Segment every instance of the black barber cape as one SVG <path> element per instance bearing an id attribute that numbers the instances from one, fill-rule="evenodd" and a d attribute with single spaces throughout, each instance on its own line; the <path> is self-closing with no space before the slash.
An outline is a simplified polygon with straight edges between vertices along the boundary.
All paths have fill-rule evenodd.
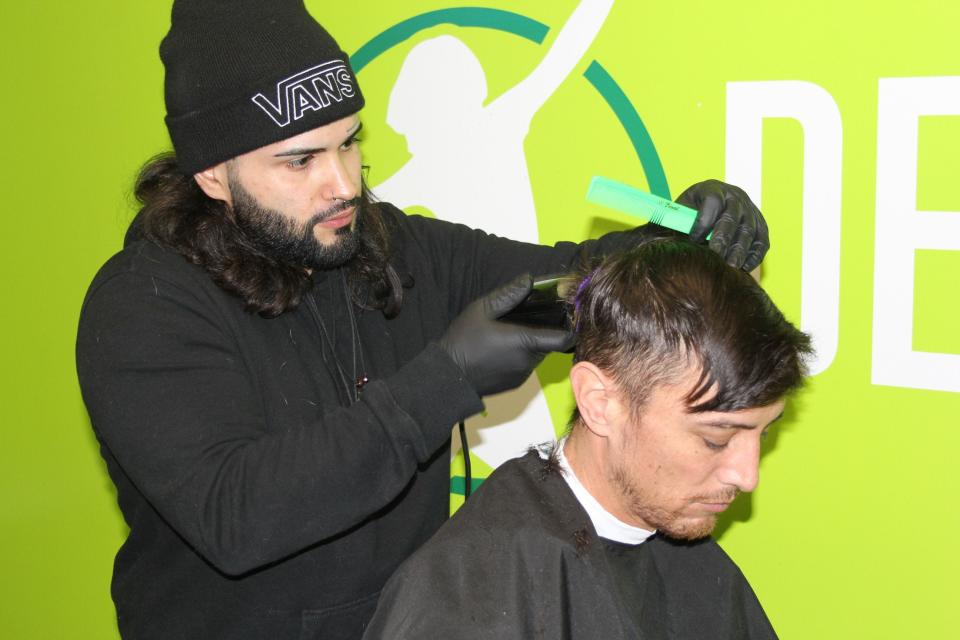
<path id="1" fill-rule="evenodd" d="M 565 482 L 556 463 L 531 452 L 498 468 L 455 516 L 388 581 L 364 639 L 408 640 L 429 638 L 458 639 L 583 639 L 612 640 L 632 638 L 709 639 L 777 638 L 756 597 L 740 570 L 711 538 L 692 543 L 673 542 L 657 535 L 640 545 L 647 555 L 629 561 L 643 570 L 636 577 L 638 589 L 623 589 L 622 573 L 610 568 L 619 556 L 610 549 L 613 544 L 598 537 L 588 517 Z M 623 597 L 632 592 L 643 601 L 624 604 Z"/>

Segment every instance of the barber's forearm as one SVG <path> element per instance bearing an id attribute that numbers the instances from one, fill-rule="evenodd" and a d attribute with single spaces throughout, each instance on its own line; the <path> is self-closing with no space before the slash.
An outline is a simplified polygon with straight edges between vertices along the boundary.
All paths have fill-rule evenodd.
<path id="1" fill-rule="evenodd" d="M 159 282 L 156 293 L 151 279 L 128 274 L 123 285 L 109 284 L 92 296 L 85 309 L 78 338 L 78 366 L 84 398 L 98 434 L 138 490 L 161 516 L 206 559 L 227 574 L 239 574 L 269 563 L 349 529 L 390 502 L 409 482 L 421 464 L 449 440 L 452 423 L 482 409 L 479 398 L 447 355 L 432 345 L 391 377 L 367 384 L 359 402 L 349 407 L 316 407 L 316 418 L 304 424 L 277 424 L 278 416 L 267 416 L 257 387 L 232 339 L 195 306 L 167 283 Z"/>
<path id="2" fill-rule="evenodd" d="M 418 466 L 449 440 L 451 424 L 480 410 L 480 400 L 468 385 L 455 379 L 455 365 L 433 345 L 425 356 L 414 361 L 390 379 L 368 383 L 359 404 L 324 412 L 314 423 L 265 435 L 256 421 L 256 413 L 237 401 L 235 418 L 213 424 L 179 415 L 178 424 L 165 423 L 163 416 L 137 416 L 128 425 L 115 424 L 115 415 L 92 414 L 100 434 L 140 492 L 176 531 L 212 564 L 225 573 L 235 576 L 263 566 L 353 527 L 389 503 L 408 485 Z M 134 432 L 155 434 L 149 439 L 137 438 Z M 445 359 L 449 362 L 438 371 L 436 364 Z M 126 407 L 122 411 L 130 416 L 135 409 Z"/>

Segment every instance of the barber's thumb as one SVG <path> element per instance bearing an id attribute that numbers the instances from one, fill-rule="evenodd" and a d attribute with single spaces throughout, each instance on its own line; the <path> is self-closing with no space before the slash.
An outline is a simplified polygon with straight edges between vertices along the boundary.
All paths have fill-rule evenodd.
<path id="1" fill-rule="evenodd" d="M 488 294 L 484 298 L 484 308 L 486 316 L 491 319 L 498 318 L 514 308 L 529 294 L 532 288 L 533 280 L 530 274 L 522 274 Z"/>

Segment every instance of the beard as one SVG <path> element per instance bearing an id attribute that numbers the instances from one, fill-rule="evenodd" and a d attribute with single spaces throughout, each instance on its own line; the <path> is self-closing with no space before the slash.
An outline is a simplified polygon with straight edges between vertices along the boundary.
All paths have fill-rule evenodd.
<path id="1" fill-rule="evenodd" d="M 703 538 L 711 534 L 717 523 L 717 515 L 690 516 L 682 513 L 683 507 L 695 503 L 731 503 L 739 493 L 737 489 L 732 489 L 708 496 L 699 496 L 684 500 L 680 507 L 672 508 L 663 505 L 672 503 L 669 495 L 660 494 L 657 490 L 637 485 L 625 469 L 618 467 L 612 471 L 611 479 L 622 495 L 630 513 L 661 533 L 678 540 L 691 541 Z"/>
<path id="2" fill-rule="evenodd" d="M 232 209 L 236 223 L 253 246 L 264 254 L 280 262 L 310 269 L 324 270 L 339 267 L 350 261 L 356 254 L 360 245 L 360 228 L 365 199 L 360 197 L 340 202 L 326 210 L 315 214 L 302 224 L 281 211 L 267 208 L 261 205 L 254 196 L 245 190 L 237 178 L 230 181 L 230 191 L 233 202 Z M 332 244 L 322 244 L 314 235 L 314 228 L 317 224 L 351 207 L 356 207 L 353 224 L 336 229 Z"/>

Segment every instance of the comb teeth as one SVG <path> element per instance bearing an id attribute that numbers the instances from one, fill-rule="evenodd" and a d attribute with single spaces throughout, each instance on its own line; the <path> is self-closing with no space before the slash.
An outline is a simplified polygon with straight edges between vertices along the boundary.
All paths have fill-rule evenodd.
<path id="1" fill-rule="evenodd" d="M 657 225 L 661 225 L 664 215 L 664 207 L 657 207 L 651 214 L 648 222 Z"/>
<path id="2" fill-rule="evenodd" d="M 587 194 L 587 200 L 603 206 L 618 210 L 657 225 L 685 233 L 689 233 L 698 215 L 696 210 L 675 203 L 667 199 L 644 192 L 640 190 L 601 176 L 593 176 Z"/>

